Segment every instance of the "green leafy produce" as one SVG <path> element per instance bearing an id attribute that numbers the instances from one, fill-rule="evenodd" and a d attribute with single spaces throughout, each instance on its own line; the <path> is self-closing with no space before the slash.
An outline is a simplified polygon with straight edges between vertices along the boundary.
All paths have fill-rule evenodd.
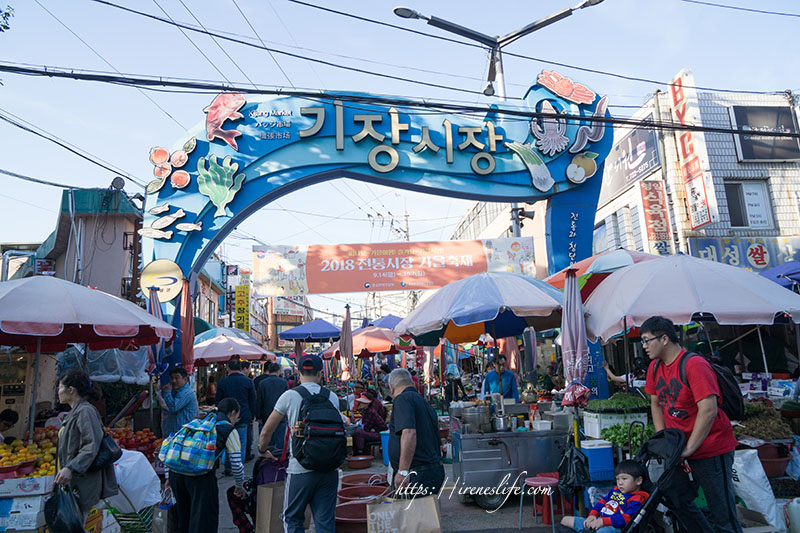
<path id="1" fill-rule="evenodd" d="M 628 447 L 628 429 L 631 424 L 617 424 L 601 430 L 601 437 L 619 447 Z M 631 432 L 631 440 L 632 452 L 636 454 L 643 442 L 641 434 L 641 429 L 637 425 Z M 644 441 L 648 440 L 655 432 L 655 427 L 651 424 L 647 424 L 644 429 Z"/>
<path id="2" fill-rule="evenodd" d="M 586 409 L 590 411 L 601 412 L 605 411 L 610 412 L 622 412 L 646 410 L 650 405 L 650 401 L 639 396 L 622 392 L 617 392 L 609 398 L 605 400 L 592 400 L 588 402 Z"/>

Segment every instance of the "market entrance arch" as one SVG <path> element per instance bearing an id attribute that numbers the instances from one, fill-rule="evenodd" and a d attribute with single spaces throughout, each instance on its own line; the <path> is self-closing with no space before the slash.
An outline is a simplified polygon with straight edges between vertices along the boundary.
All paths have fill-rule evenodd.
<path id="1" fill-rule="evenodd" d="M 150 153 L 155 179 L 148 184 L 142 235 L 143 264 L 162 258 L 174 261 L 188 278 L 193 278 L 224 238 L 252 213 L 286 194 L 330 179 L 347 178 L 431 194 L 484 201 L 529 202 L 548 199 L 546 227 L 549 270 L 555 271 L 591 254 L 593 226 L 604 161 L 612 142 L 612 136 L 606 97 L 555 72 L 543 71 L 523 97 L 523 105 L 491 106 L 480 112 L 424 106 L 404 98 L 355 93 L 304 93 L 300 95 L 250 96 L 232 92 L 217 95 L 203 111 L 206 118 L 170 149 L 155 147 Z"/>

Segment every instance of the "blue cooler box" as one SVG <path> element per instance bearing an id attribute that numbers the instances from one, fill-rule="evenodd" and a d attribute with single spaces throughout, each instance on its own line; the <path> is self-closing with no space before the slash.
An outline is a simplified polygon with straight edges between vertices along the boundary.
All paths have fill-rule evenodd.
<path id="1" fill-rule="evenodd" d="M 589 467 L 590 480 L 594 482 L 605 481 L 613 481 L 615 478 L 614 473 L 613 450 L 611 442 L 603 440 L 587 440 L 581 442 L 581 451 L 587 456 Z"/>

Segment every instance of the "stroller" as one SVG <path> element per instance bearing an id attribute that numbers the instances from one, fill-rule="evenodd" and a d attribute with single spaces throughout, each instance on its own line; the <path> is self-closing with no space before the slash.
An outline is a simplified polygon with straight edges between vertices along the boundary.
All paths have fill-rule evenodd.
<path id="1" fill-rule="evenodd" d="M 669 428 L 658 432 L 643 444 L 634 459 L 642 465 L 648 471 L 648 463 L 652 460 L 656 461 L 664 468 L 657 480 L 652 481 L 648 473 L 641 488 L 651 495 L 636 515 L 623 529 L 621 533 L 649 533 L 665 531 L 655 520 L 658 505 L 664 503 L 669 507 L 673 506 L 666 495 L 669 488 L 679 488 L 680 492 L 693 491 L 696 495 L 696 487 L 687 476 L 682 475 L 683 462 L 680 455 L 684 449 L 686 440 L 685 434 L 679 430 Z M 678 520 L 673 520 L 676 532 L 681 530 Z"/>

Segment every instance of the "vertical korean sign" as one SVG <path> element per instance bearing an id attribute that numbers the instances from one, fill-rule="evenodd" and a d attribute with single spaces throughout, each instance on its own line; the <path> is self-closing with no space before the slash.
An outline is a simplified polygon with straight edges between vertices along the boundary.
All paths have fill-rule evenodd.
<path id="1" fill-rule="evenodd" d="M 719 217 L 715 192 L 710 171 L 708 155 L 703 132 L 675 130 L 682 182 L 685 190 L 691 228 L 695 229 L 719 221 Z M 683 125 L 698 126 L 702 124 L 698 102 L 697 92 L 694 87 L 694 79 L 690 70 L 684 69 L 671 81 L 669 90 L 673 120 Z"/>
<path id="2" fill-rule="evenodd" d="M 236 328 L 245 331 L 249 333 L 250 329 L 250 287 L 248 283 L 247 285 L 237 285 L 235 291 L 235 314 Z"/>
<path id="3" fill-rule="evenodd" d="M 672 233 L 667 204 L 667 196 L 663 181 L 640 181 L 640 187 L 646 234 L 649 252 L 661 255 L 669 255 L 672 251 Z"/>

